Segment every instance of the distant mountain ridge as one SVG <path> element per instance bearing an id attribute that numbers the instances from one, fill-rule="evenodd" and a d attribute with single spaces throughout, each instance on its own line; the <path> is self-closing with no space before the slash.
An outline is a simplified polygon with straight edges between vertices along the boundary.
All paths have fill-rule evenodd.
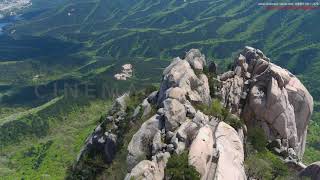
<path id="1" fill-rule="evenodd" d="M 252 0 L 246 1 L 226 0 L 228 1 L 194 0 L 187 1 L 179 0 L 121 0 L 117 1 L 107 0 L 85 0 L 71 1 L 64 0 L 58 5 L 38 15 L 27 21 L 22 21 L 9 29 L 15 30 L 16 36 L 25 35 L 50 36 L 84 45 L 83 49 L 91 52 L 98 56 L 111 56 L 116 58 L 125 57 L 139 57 L 165 59 L 181 55 L 190 48 L 200 48 L 207 57 L 225 61 L 231 58 L 231 54 L 245 45 L 252 45 L 268 53 L 273 59 L 277 59 L 277 63 L 291 70 L 295 74 L 302 75 L 308 87 L 312 84 L 319 84 L 318 80 L 314 79 L 308 72 L 317 72 L 319 68 L 317 61 L 319 57 L 320 40 L 318 20 L 320 12 L 316 10 L 310 11 L 297 10 L 285 11 L 269 10 L 257 5 L 257 2 Z M 310 88 L 312 93 L 315 97 L 319 96 L 319 88 Z"/>

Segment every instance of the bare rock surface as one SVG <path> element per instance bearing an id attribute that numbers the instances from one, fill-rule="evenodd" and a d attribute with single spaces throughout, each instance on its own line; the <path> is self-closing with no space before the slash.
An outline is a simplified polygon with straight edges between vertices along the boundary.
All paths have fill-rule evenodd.
<path id="1" fill-rule="evenodd" d="M 161 128 L 161 118 L 159 115 L 155 115 L 152 117 L 144 123 L 138 131 L 138 132 L 134 134 L 128 146 L 128 154 L 127 159 L 128 169 L 130 170 L 137 164 L 142 160 L 151 155 L 150 147 L 156 134 Z"/>
<path id="2" fill-rule="evenodd" d="M 168 98 L 170 99 L 167 99 L 163 102 L 164 106 L 165 127 L 167 131 L 173 131 L 179 127 L 186 119 L 186 110 L 184 106 L 178 101 L 174 99 Z"/>
<path id="3" fill-rule="evenodd" d="M 243 118 L 250 127 L 261 127 L 270 141 L 278 139 L 289 143 L 281 144 L 286 150 L 293 149 L 300 160 L 303 155 L 305 146 L 307 129 L 313 110 L 313 100 L 311 95 L 297 78 L 287 70 L 280 67 L 270 62 L 270 59 L 265 56 L 262 51 L 250 47 L 246 47 L 235 60 L 233 70 L 225 73 L 220 76 L 221 86 L 220 91 L 222 100 L 225 106 L 231 109 L 231 112 Z"/>
<path id="4" fill-rule="evenodd" d="M 216 131 L 215 134 L 218 152 L 219 156 L 215 178 L 217 180 L 246 180 L 246 175 L 244 169 L 244 154 L 243 145 L 236 131 L 229 125 L 223 122 L 220 122 Z"/>
<path id="5" fill-rule="evenodd" d="M 180 58 L 175 58 L 173 62 L 164 70 L 163 74 L 163 78 L 160 89 L 159 93 L 158 104 L 162 103 L 162 102 L 167 96 L 166 91 L 171 88 L 180 88 L 180 91 L 175 91 L 177 92 L 171 94 L 184 93 L 189 100 L 190 98 L 190 101 L 204 103 L 208 104 L 211 100 L 209 86 L 207 77 L 203 74 L 198 77 L 195 72 L 195 70 L 201 71 L 206 63 L 203 55 L 201 55 L 200 51 L 196 50 L 192 50 L 188 52 L 185 60 L 181 60 Z"/>
<path id="6" fill-rule="evenodd" d="M 127 79 L 132 77 L 133 73 L 133 68 L 132 64 L 124 64 L 122 67 L 121 72 L 114 75 L 114 78 L 117 80 L 125 80 L 123 81 L 127 80 Z"/>
<path id="7" fill-rule="evenodd" d="M 207 126 L 203 126 L 199 131 L 196 137 L 193 141 L 190 147 L 189 154 L 189 164 L 193 165 L 196 169 L 201 175 L 201 179 L 206 180 L 210 170 L 211 165 L 211 161 L 213 154 L 213 146 L 214 142 L 213 138 L 213 133 L 211 127 Z"/>

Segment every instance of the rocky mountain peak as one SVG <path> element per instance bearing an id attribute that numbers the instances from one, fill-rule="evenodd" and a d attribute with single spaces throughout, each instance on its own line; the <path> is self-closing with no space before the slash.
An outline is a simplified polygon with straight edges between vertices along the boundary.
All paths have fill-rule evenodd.
<path id="1" fill-rule="evenodd" d="M 280 67 L 270 62 L 270 59 L 265 56 L 260 50 L 249 47 L 246 47 L 235 60 L 233 71 L 222 74 L 220 78 L 222 85 L 221 91 L 223 99 L 223 103 L 235 113 L 242 117 L 250 127 L 261 127 L 264 131 L 269 141 L 281 141 L 283 150 L 288 150 L 295 153 L 293 155 L 301 159 L 303 155 L 306 139 L 307 127 L 313 111 L 313 98 L 296 76 L 292 74 L 287 70 Z"/>
<path id="2" fill-rule="evenodd" d="M 251 128 L 261 128 L 267 139 L 271 149 L 287 162 L 294 162 L 297 166 L 302 158 L 304 151 L 307 127 L 313 110 L 313 100 L 310 94 L 298 79 L 288 71 L 272 63 L 260 50 L 249 47 L 245 47 L 243 51 L 236 57 L 231 70 L 215 77 L 216 64 L 211 63 L 208 69 L 205 57 L 198 49 L 192 49 L 187 52 L 184 59 L 175 58 L 168 67 L 164 69 L 160 89 L 151 93 L 141 104 L 137 106 L 129 119 L 126 104 L 130 95 L 126 94 L 117 100 L 109 116 L 98 127 L 88 139 L 80 155 L 75 169 L 80 167 L 82 157 L 91 152 L 101 151 L 106 163 L 111 163 L 115 156 L 117 148 L 121 142 L 123 124 L 136 124 L 138 119 L 145 119 L 139 128 L 132 137 L 126 148 L 127 152 L 126 164 L 127 170 L 126 180 L 136 179 L 161 180 L 168 177 L 165 172 L 168 161 L 175 154 L 188 153 L 188 164 L 193 166 L 203 180 L 215 179 L 219 180 L 230 179 L 247 179 L 244 166 L 246 137 Z M 111 124 L 111 128 L 105 129 L 107 123 Z"/>

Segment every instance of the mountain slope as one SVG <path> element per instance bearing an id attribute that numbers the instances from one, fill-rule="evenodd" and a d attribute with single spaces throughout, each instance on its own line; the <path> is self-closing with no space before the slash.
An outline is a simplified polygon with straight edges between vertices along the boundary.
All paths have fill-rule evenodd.
<path id="1" fill-rule="evenodd" d="M 31 111 L 49 102 L 54 99 L 53 88 L 55 84 L 59 84 L 59 91 L 64 92 L 63 84 L 93 84 L 100 87 L 102 84 L 112 89 L 124 91 L 133 86 L 139 88 L 152 83 L 156 84 L 160 82 L 161 71 L 168 65 L 171 58 L 184 55 L 186 51 L 192 48 L 198 48 L 206 55 L 207 59 L 215 60 L 222 68 L 227 67 L 233 60 L 234 55 L 245 45 L 253 46 L 262 50 L 279 65 L 288 69 L 302 80 L 317 102 L 320 98 L 320 81 L 318 77 L 320 52 L 319 36 L 320 26 L 318 22 L 320 15 L 318 10 L 308 11 L 299 10 L 291 11 L 267 10 L 257 5 L 257 1 L 217 0 L 106 0 L 57 0 L 53 1 L 33 0 L 33 5 L 20 11 L 19 20 L 5 27 L 5 34 L 0 36 L 0 118 L 4 119 L 16 113 Z M 317 113 L 313 117 L 310 130 L 306 153 L 308 163 L 318 160 L 320 150 L 318 137 L 319 117 Z M 118 72 L 122 65 L 129 62 L 134 65 L 134 78 L 126 82 L 118 82 L 113 79 L 113 75 Z M 16 150 L 16 145 L 25 141 L 30 144 L 39 144 L 42 138 L 38 138 L 34 141 L 28 141 L 30 134 L 4 148 Z M 43 91 L 45 98 L 37 98 L 33 90 L 39 85 Z M 5 162 L 13 160 L 16 156 L 10 156 L 7 152 L 1 156 L 6 156 Z M 18 125 L 11 126 L 15 132 L 22 127 Z M 17 166 L 13 168 L 24 170 L 25 166 Z M 36 170 L 30 170 L 29 174 L 36 173 Z M 51 119 L 44 118 L 45 123 Z M 61 163 L 67 164 L 71 162 L 71 157 L 68 162 Z M 28 152 L 23 148 L 20 152 Z M 314 109 L 319 112 L 319 108 Z"/>
<path id="2" fill-rule="evenodd" d="M 320 37 L 317 32 L 320 28 L 317 21 L 320 15 L 319 11 L 269 11 L 260 6 L 254 1 L 239 2 L 235 0 L 221 1 L 199 0 L 184 1 L 180 0 L 171 1 L 167 0 L 162 1 L 158 0 L 147 1 L 139 0 L 132 1 L 122 0 L 116 2 L 108 0 L 82 1 L 70 1 L 63 2 L 58 8 L 53 8 L 48 11 L 41 13 L 26 21 L 22 21 L 8 29 L 15 30 L 15 36 L 32 35 L 44 37 L 49 36 L 84 45 L 83 49 L 89 50 L 99 56 L 125 57 L 166 58 L 182 55 L 187 50 L 193 47 L 202 49 L 207 56 L 215 59 L 224 60 L 229 59 L 233 53 L 245 45 L 252 45 L 266 52 L 281 65 L 287 67 L 295 74 L 303 74 L 309 71 L 318 60 L 319 43 Z M 318 90 L 314 90 L 313 95 L 318 96 Z"/>

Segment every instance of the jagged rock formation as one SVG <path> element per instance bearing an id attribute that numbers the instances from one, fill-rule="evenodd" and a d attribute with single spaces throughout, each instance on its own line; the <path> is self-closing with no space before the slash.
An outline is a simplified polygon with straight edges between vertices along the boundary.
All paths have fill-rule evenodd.
<path id="1" fill-rule="evenodd" d="M 107 117 L 106 120 L 97 126 L 94 131 L 87 139 L 84 146 L 81 151 L 77 158 L 77 161 L 75 165 L 76 168 L 81 168 L 80 165 L 81 161 L 84 157 L 88 155 L 97 153 L 98 154 L 102 154 L 103 159 L 107 164 L 111 163 L 114 158 L 116 153 L 117 136 L 118 135 L 114 134 L 117 128 L 116 122 L 118 122 L 124 119 L 126 106 L 126 102 L 125 102 L 129 95 L 125 94 L 116 99 L 110 112 L 110 116 Z M 106 128 L 106 123 L 112 123 L 113 127 L 111 131 L 106 131 L 105 126 Z"/>
<path id="2" fill-rule="evenodd" d="M 209 86 L 207 76 L 203 74 L 198 75 L 197 77 L 196 73 L 202 71 L 204 65 L 206 64 L 204 56 L 200 52 L 200 51 L 196 49 L 191 49 L 187 54 L 185 60 L 181 60 L 180 58 L 175 58 L 171 64 L 164 70 L 163 75 L 163 81 L 162 81 L 159 93 L 158 104 L 160 105 L 164 100 L 168 98 L 167 94 L 171 94 L 167 91 L 171 88 L 175 88 L 177 87 L 181 89 L 180 92 L 174 93 L 178 96 L 172 98 L 178 98 L 179 101 L 179 96 L 184 97 L 192 103 L 194 102 L 203 103 L 209 104 L 211 99 L 210 94 Z"/>
<path id="3" fill-rule="evenodd" d="M 231 166 L 235 171 L 239 173 L 234 176 L 240 179 L 246 179 L 243 166 L 244 154 L 242 143 L 235 130 L 230 134 L 228 130 L 233 128 L 228 125 L 224 125 L 227 129 L 222 128 L 216 130 L 219 124 L 219 118 L 211 117 L 196 109 L 192 104 L 204 104 L 209 105 L 211 101 L 208 79 L 206 75 L 202 72 L 206 64 L 205 57 L 201 54 L 199 50 L 193 49 L 186 53 L 185 59 L 176 58 L 164 71 L 160 90 L 157 95 L 158 114 L 148 120 L 133 137 L 128 147 L 128 155 L 127 162 L 129 166 L 129 172 L 128 177 L 151 179 L 163 179 L 163 173 L 157 173 L 165 170 L 158 167 L 166 168 L 162 161 L 158 161 L 158 156 L 164 153 L 175 153 L 180 154 L 185 150 L 189 149 L 189 164 L 193 165 L 200 174 L 202 179 L 222 179 L 221 173 L 226 172 L 223 169 L 226 165 Z M 233 159 L 227 158 L 227 154 L 222 153 L 222 159 L 219 159 L 218 152 L 225 149 L 235 152 Z M 229 143 L 223 139 L 224 134 L 233 135 Z M 150 166 L 154 167 L 150 174 Z M 148 157 L 151 160 L 143 160 Z M 218 140 L 222 137 L 222 141 Z M 137 160 L 141 160 L 139 164 Z"/>
<path id="4" fill-rule="evenodd" d="M 127 80 L 127 79 L 132 77 L 133 73 L 133 66 L 130 64 L 124 64 L 122 67 L 121 73 L 118 73 L 114 75 L 115 79 L 120 80 Z"/>
<path id="5" fill-rule="evenodd" d="M 282 151 L 290 152 L 293 157 L 302 158 L 304 151 L 306 140 L 307 127 L 313 111 L 313 98 L 299 80 L 292 74 L 288 71 L 270 62 L 270 59 L 265 56 L 260 50 L 249 47 L 246 47 L 235 60 L 233 71 L 226 72 L 219 77 L 222 83 L 221 92 L 224 104 L 232 110 L 232 112 L 240 116 L 245 120 L 247 125 L 251 127 L 262 127 L 270 141 L 277 141 L 281 142 Z"/>
<path id="6" fill-rule="evenodd" d="M 219 76 L 216 80 L 218 84 L 214 93 L 226 110 L 230 111 L 231 115 L 235 119 L 243 118 L 247 126 L 233 127 L 223 122 L 221 116 L 209 114 L 199 109 L 199 105 L 209 107 L 212 103 L 208 76 L 203 72 L 207 63 L 204 56 L 196 49 L 191 49 L 186 55 L 185 59 L 175 58 L 171 64 L 165 69 L 159 91 L 152 92 L 134 111 L 130 121 L 126 116 L 126 99 L 128 94 L 117 99 L 111 114 L 94 132 L 88 139 L 79 159 L 94 149 L 103 153 L 106 163 L 112 162 L 118 142 L 122 132 L 118 126 L 124 123 L 134 123 L 135 119 L 150 117 L 144 121 L 140 128 L 133 136 L 127 147 L 127 171 L 126 180 L 134 179 L 159 180 L 167 178 L 165 172 L 167 162 L 172 154 L 180 154 L 188 150 L 188 163 L 198 171 L 202 180 L 226 180 L 230 179 L 246 180 L 244 165 L 245 156 L 244 147 L 246 140 L 247 129 L 261 127 L 264 131 L 273 148 L 286 158 L 286 162 L 293 162 L 297 164 L 302 157 L 304 150 L 307 126 L 313 109 L 313 100 L 309 93 L 295 76 L 286 70 L 275 65 L 259 50 L 247 46 L 235 60 L 233 69 Z M 210 63 L 209 72 L 216 72 L 216 64 Z M 112 123 L 112 128 L 108 130 L 100 127 L 105 127 L 105 123 Z M 156 111 L 151 111 L 152 107 L 156 107 Z"/>

